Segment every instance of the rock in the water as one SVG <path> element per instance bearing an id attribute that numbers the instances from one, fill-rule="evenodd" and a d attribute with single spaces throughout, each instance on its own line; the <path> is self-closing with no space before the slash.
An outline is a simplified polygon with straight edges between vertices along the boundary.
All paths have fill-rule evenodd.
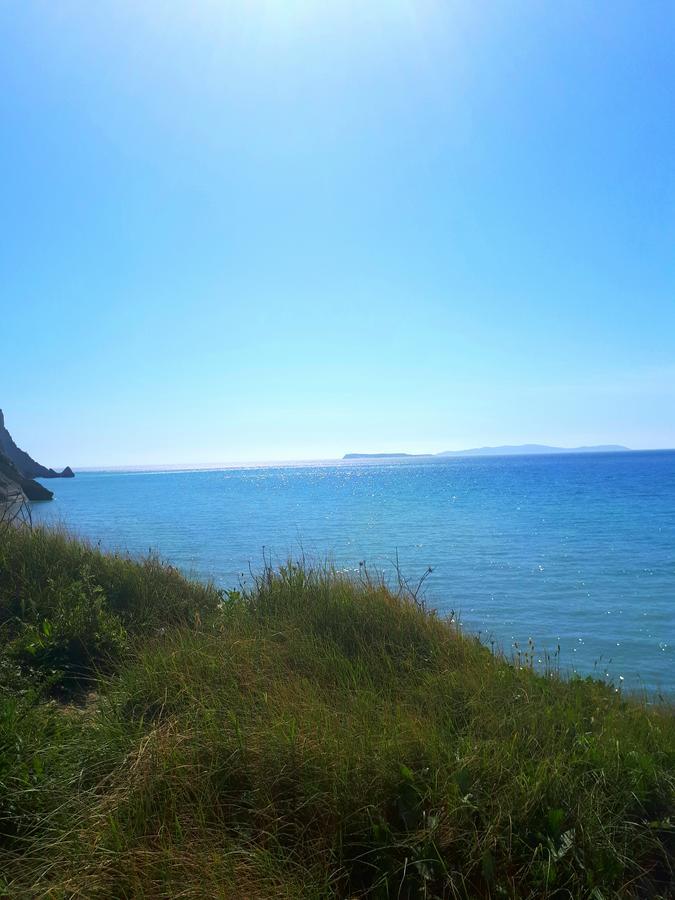
<path id="1" fill-rule="evenodd" d="M 22 493 L 28 500 L 49 500 L 53 499 L 53 493 L 38 482 L 24 476 L 4 453 L 0 452 L 0 477 L 3 487 L 4 502 L 13 497 L 16 501 L 17 496 Z"/>
<path id="2" fill-rule="evenodd" d="M 54 493 L 38 482 L 31 479 L 23 479 L 20 483 L 22 489 L 27 499 L 33 501 L 45 501 L 53 499 Z"/>

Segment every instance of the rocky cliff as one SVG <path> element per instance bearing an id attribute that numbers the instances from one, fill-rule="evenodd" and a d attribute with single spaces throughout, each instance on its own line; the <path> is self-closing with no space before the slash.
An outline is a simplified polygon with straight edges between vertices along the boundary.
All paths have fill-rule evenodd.
<path id="1" fill-rule="evenodd" d="M 69 466 L 59 473 L 38 463 L 26 452 L 18 447 L 6 427 L 2 410 L 0 410 L 0 521 L 4 511 L 26 500 L 51 500 L 54 493 L 33 479 L 42 478 L 75 477 Z"/>
<path id="2" fill-rule="evenodd" d="M 53 498 L 53 493 L 38 482 L 24 476 L 7 456 L 0 450 L 0 508 L 9 501 L 17 502 L 22 494 L 27 500 L 49 500 Z"/>
<path id="3" fill-rule="evenodd" d="M 26 479 L 43 478 L 74 477 L 74 473 L 70 467 L 66 467 L 62 472 L 58 473 L 54 469 L 46 467 L 35 461 L 28 453 L 17 446 L 6 427 L 2 410 L 0 408 L 0 453 L 6 457 Z"/>

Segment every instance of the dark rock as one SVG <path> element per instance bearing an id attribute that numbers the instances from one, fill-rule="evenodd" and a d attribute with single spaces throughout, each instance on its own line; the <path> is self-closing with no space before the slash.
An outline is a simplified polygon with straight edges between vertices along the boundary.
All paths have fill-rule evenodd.
<path id="1" fill-rule="evenodd" d="M 33 501 L 47 501 L 53 499 L 54 493 L 35 480 L 25 478 L 19 483 L 27 499 Z"/>
<path id="2" fill-rule="evenodd" d="M 53 497 L 53 493 L 42 485 L 30 478 L 26 478 L 6 455 L 0 451 L 0 476 L 8 487 L 5 492 L 9 491 L 12 485 L 23 492 L 26 498 L 30 500 L 51 500 Z"/>
<path id="3" fill-rule="evenodd" d="M 54 469 L 46 467 L 36 462 L 28 453 L 17 446 L 6 427 L 2 410 L 0 408 L 0 451 L 16 468 L 26 479 L 43 478 L 75 477 L 71 467 L 66 467 L 62 473 L 57 473 Z"/>

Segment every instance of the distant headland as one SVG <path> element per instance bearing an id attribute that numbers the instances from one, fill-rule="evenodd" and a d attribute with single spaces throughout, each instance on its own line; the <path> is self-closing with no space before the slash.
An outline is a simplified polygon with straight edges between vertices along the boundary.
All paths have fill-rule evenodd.
<path id="1" fill-rule="evenodd" d="M 357 453 L 349 453 L 344 455 L 343 460 L 402 458 L 419 458 L 477 456 L 507 456 L 586 453 L 630 452 L 630 448 L 620 445 L 605 445 L 583 446 L 570 448 L 536 444 L 524 444 L 474 448 L 462 450 L 443 451 L 435 454 L 413 454 L 401 452 Z"/>

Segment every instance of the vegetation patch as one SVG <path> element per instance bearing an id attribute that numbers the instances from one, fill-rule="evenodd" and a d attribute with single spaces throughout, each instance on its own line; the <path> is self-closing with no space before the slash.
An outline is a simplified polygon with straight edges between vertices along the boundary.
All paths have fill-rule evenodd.
<path id="1" fill-rule="evenodd" d="M 666 898 L 672 896 L 674 721 L 670 706 L 623 697 L 599 681 L 563 678 L 511 664 L 458 632 L 457 626 L 363 575 L 355 581 L 335 571 L 292 565 L 264 572 L 249 591 L 222 592 L 191 581 L 153 559 L 135 563 L 45 530 L 10 529 L 0 535 L 0 619 L 5 640 L 0 667 L 0 868 L 7 897 L 436 898 Z"/>

